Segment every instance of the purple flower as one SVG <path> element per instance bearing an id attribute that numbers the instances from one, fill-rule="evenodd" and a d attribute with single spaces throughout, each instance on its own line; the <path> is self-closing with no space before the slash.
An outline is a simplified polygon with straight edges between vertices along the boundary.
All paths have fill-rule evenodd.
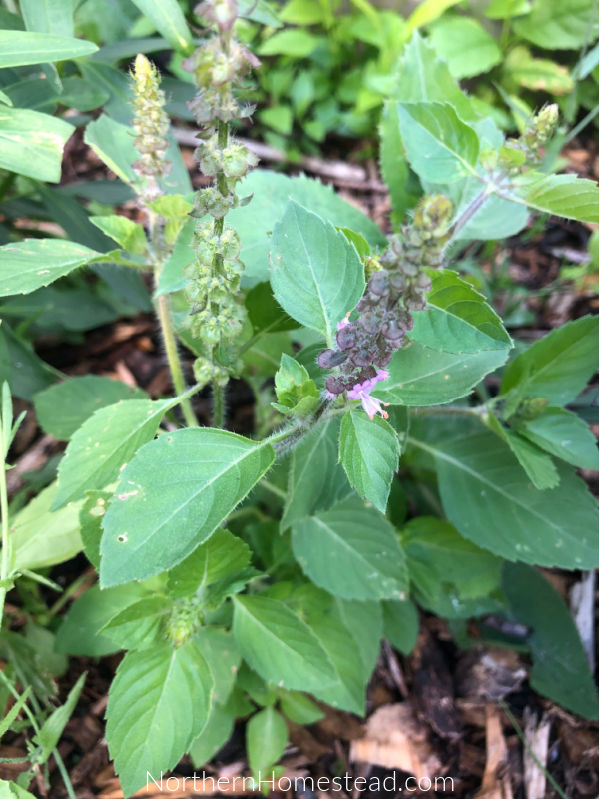
<path id="1" fill-rule="evenodd" d="M 383 418 L 387 419 L 389 415 L 382 407 L 390 404 L 384 403 L 376 398 L 371 396 L 371 392 L 377 383 L 388 378 L 389 374 L 387 370 L 379 370 L 375 377 L 354 385 L 352 389 L 348 391 L 347 396 L 351 399 L 360 399 L 363 408 L 371 420 L 378 412 Z"/>
<path id="2" fill-rule="evenodd" d="M 349 318 L 350 314 L 350 312 L 348 312 L 342 320 L 338 322 L 336 327 L 338 331 L 344 328 L 350 324 Z"/>

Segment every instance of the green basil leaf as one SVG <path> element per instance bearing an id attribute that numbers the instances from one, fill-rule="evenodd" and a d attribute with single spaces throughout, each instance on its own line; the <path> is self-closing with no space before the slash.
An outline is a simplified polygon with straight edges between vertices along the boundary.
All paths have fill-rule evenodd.
<path id="1" fill-rule="evenodd" d="M 109 586 L 157 574 L 179 563 L 211 535 L 272 465 L 275 455 L 272 447 L 225 431 L 206 428 L 188 428 L 164 435 L 145 445 L 123 470 L 112 502 L 104 518 L 104 533 L 101 545 L 102 558 L 100 574 L 102 586 Z"/>
<path id="2" fill-rule="evenodd" d="M 205 726 L 210 712 L 213 682 L 208 666 L 195 642 L 191 640 L 177 649 L 166 643 L 147 650 L 129 652 L 120 664 L 110 689 L 107 713 L 106 737 L 111 755 L 125 795 L 130 796 L 147 783 L 147 771 L 154 777 L 173 768 Z"/>

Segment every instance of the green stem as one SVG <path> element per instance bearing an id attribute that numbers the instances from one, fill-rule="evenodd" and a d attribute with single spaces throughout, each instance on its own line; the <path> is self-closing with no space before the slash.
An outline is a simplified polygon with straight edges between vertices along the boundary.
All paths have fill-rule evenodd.
<path id="1" fill-rule="evenodd" d="M 213 415 L 212 424 L 214 428 L 223 428 L 225 421 L 225 387 L 213 381 L 212 387 L 213 389 Z"/>
<path id="2" fill-rule="evenodd" d="M 221 385 L 214 379 L 212 383 L 213 399 L 213 414 L 212 425 L 216 428 L 223 428 L 225 423 L 225 387 Z M 229 139 L 229 127 L 227 123 L 220 120 L 218 123 L 218 147 L 221 152 L 227 148 Z M 216 179 L 218 191 L 223 197 L 228 194 L 227 180 L 224 172 L 219 172 Z M 224 229 L 224 217 L 214 219 L 214 235 L 220 237 Z M 217 254 L 214 259 L 213 264 L 213 269 L 217 272 L 222 270 L 223 262 L 223 258 L 221 254 Z M 213 362 L 214 360 L 214 349 L 213 351 Z"/>
<path id="3" fill-rule="evenodd" d="M 487 406 L 485 405 L 471 407 L 467 406 L 433 406 L 414 408 L 410 410 L 411 416 L 424 416 L 446 414 L 454 415 L 473 416 L 481 419 L 487 412 Z"/>
<path id="4" fill-rule="evenodd" d="M 11 570 L 12 562 L 11 543 L 9 533 L 9 516 L 8 495 L 6 477 L 7 466 L 6 461 L 13 436 L 21 421 L 22 415 L 17 419 L 13 427 L 13 419 L 12 402 L 7 382 L 2 385 L 1 399 L 0 422 L 0 430 L 2 459 L 0 479 L 0 511 L 2 519 L 1 541 L 2 547 L 0 566 L 0 629 L 2 624 L 5 601 L 8 589 L 7 585 Z"/>
<path id="5" fill-rule="evenodd" d="M 2 465 L 0 465 L 1 472 L 0 479 L 0 507 L 2 518 L 2 548 L 0 570 L 0 579 L 2 582 L 0 585 L 0 628 L 2 623 L 5 600 L 7 593 L 6 581 L 9 579 L 10 563 L 9 515 L 8 504 L 8 498 L 6 476 L 6 465 L 5 461 L 6 455 L 4 455 Z M 6 425 L 6 420 L 2 422 Z"/>
<path id="6" fill-rule="evenodd" d="M 71 597 L 75 594 L 82 584 L 95 581 L 92 575 L 84 573 L 84 574 L 80 576 L 65 589 L 57 600 L 50 608 L 47 615 L 47 621 L 51 620 L 56 615 L 69 599 Z"/>
<path id="7" fill-rule="evenodd" d="M 538 767 L 542 771 L 549 782 L 560 797 L 566 800 L 566 795 L 552 776 L 540 761 L 528 742 L 523 731 L 506 703 L 500 698 L 499 704 L 513 726 L 520 740 L 527 751 Z"/>
<path id="8" fill-rule="evenodd" d="M 164 294 L 160 294 L 155 301 L 156 310 L 160 325 L 174 390 L 177 395 L 182 395 L 186 390 L 185 380 L 179 355 L 177 342 L 172 323 L 171 314 L 168 296 Z M 148 220 L 148 229 L 154 264 L 155 284 L 158 288 L 158 283 L 163 264 L 164 255 L 162 251 L 163 247 L 162 234 L 159 214 L 147 208 Z M 180 404 L 184 418 L 189 427 L 198 427 L 199 423 L 188 397 L 181 400 Z"/>
<path id="9" fill-rule="evenodd" d="M 162 332 L 164 344 L 175 393 L 180 396 L 185 392 L 186 386 L 172 323 L 168 299 L 166 295 L 159 295 L 156 301 L 157 312 Z M 199 424 L 194 412 L 189 398 L 181 400 L 180 404 L 184 418 L 188 426 L 196 428 Z"/>
<path id="10" fill-rule="evenodd" d="M 287 498 L 287 492 L 281 489 L 266 479 L 262 479 L 259 484 L 262 486 L 280 499 L 285 501 Z"/>

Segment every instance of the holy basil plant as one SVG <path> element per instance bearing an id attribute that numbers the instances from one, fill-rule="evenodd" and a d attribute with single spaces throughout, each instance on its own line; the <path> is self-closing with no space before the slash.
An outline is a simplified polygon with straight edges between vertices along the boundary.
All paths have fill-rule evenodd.
<path id="1" fill-rule="evenodd" d="M 34 397 L 42 428 L 69 443 L 36 524 L 41 532 L 68 509 L 79 508 L 79 523 L 69 535 L 98 571 L 100 581 L 73 604 L 57 636 L 61 651 L 95 657 L 126 650 L 110 690 L 106 736 L 126 796 L 144 786 L 147 777 L 173 768 L 186 752 L 201 766 L 227 741 L 237 718 L 246 718 L 250 767 L 254 774 L 274 769 L 287 743 L 286 719 L 305 725 L 320 718 L 320 702 L 360 715 L 382 637 L 409 654 L 417 638 L 419 608 L 449 619 L 455 631 L 462 619 L 477 618 L 485 639 L 489 614 L 527 625 L 532 687 L 583 717 L 595 714 L 595 690 L 580 640 L 563 601 L 534 566 L 589 570 L 596 566 L 596 503 L 576 469 L 596 465 L 596 440 L 573 406 L 597 368 L 597 319 L 577 319 L 531 344 L 515 343 L 473 279 L 454 270 L 452 256 L 470 241 L 496 239 L 522 231 L 531 212 L 593 222 L 598 204 L 594 182 L 544 172 L 540 154 L 558 119 L 554 105 L 541 109 L 518 139 L 506 140 L 490 117 L 482 118 L 442 63 L 429 60 L 418 35 L 406 46 L 404 57 L 423 77 L 421 84 L 401 87 L 386 107 L 382 127 L 382 165 L 392 198 L 397 231 L 387 239 L 374 223 L 319 182 L 258 170 L 247 150 L 232 137 L 230 122 L 250 110 L 238 104 L 234 89 L 258 62 L 234 37 L 235 3 L 223 0 L 198 7 L 208 37 L 184 62 L 199 88 L 190 105 L 200 128 L 197 156 L 201 171 L 215 181 L 194 196 L 169 193 L 168 121 L 157 70 L 139 55 L 133 73 L 136 100 L 131 130 L 107 113 L 87 125 L 86 140 L 114 173 L 136 191 L 147 220 L 145 227 L 117 214 L 91 219 L 114 243 L 111 261 L 152 273 L 154 301 L 177 396 L 157 400 L 91 375 L 56 383 Z M 29 293 L 105 256 L 75 242 L 37 238 L 1 247 L 1 294 Z M 226 430 L 225 402 L 231 376 L 244 379 L 256 395 L 256 429 L 250 437 Z M 193 397 L 209 383 L 215 403 L 211 428 L 197 423 Z M 179 354 L 184 347 L 195 356 L 195 385 L 187 389 Z"/>

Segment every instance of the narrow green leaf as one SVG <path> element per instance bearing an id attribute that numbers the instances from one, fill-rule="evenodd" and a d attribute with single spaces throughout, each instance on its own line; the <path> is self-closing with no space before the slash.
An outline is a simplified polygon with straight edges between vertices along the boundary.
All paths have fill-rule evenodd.
<path id="1" fill-rule="evenodd" d="M 473 388 L 486 375 L 501 366 L 507 359 L 507 350 L 495 350 L 478 353 L 456 354 L 433 350 L 417 342 L 413 342 L 410 346 L 397 351 L 387 369 L 390 374 L 388 379 L 377 386 L 375 395 L 383 401 L 393 404 L 412 406 L 434 405 L 446 403 L 469 394 Z"/>
<path id="2" fill-rule="evenodd" d="M 188 428 L 164 435 L 144 446 L 122 472 L 113 500 L 104 519 L 104 533 L 101 546 L 102 558 L 100 574 L 102 586 L 109 586 L 154 575 L 179 563 L 214 532 L 271 466 L 275 453 L 270 445 L 252 441 L 232 433 L 213 429 Z"/>
<path id="3" fill-rule="evenodd" d="M 295 202 L 290 200 L 280 221 L 275 225 L 272 242 L 271 282 L 276 299 L 287 313 L 302 324 L 321 333 L 330 342 L 337 323 L 343 319 L 346 313 L 355 307 L 364 290 L 363 268 L 355 249 L 341 232 L 336 231 L 335 227 Z"/>
<path id="4" fill-rule="evenodd" d="M 509 349 L 512 345 L 511 339 L 497 314 L 487 303 L 484 296 L 478 292 L 455 272 L 443 269 L 430 272 L 432 287 L 427 296 L 427 309 L 413 314 L 414 327 L 409 334 L 410 338 L 432 349 L 456 353 L 475 353 L 484 351 Z"/>
<path id="5" fill-rule="evenodd" d="M 295 522 L 292 528 L 292 543 L 295 555 L 302 569 L 312 582 L 331 593 L 346 599 L 368 600 L 388 598 L 404 599 L 407 589 L 407 575 L 403 552 L 398 545 L 393 528 L 385 518 L 375 511 L 367 508 L 356 498 L 349 498 L 331 509 Z"/>
<path id="6" fill-rule="evenodd" d="M 285 720 L 272 706 L 268 707 L 257 713 L 251 718 L 246 727 L 246 744 L 249 762 L 253 775 L 267 776 L 272 768 L 276 765 L 283 753 L 287 744 L 288 736 L 288 730 Z"/>
<path id="7" fill-rule="evenodd" d="M 5 733 L 9 730 L 27 702 L 32 689 L 32 685 L 26 687 L 22 693 L 4 716 L 0 722 L 0 737 L 4 737 Z"/>
<path id="8" fill-rule="evenodd" d="M 0 167 L 35 179 L 56 183 L 60 182 L 63 150 L 66 142 L 74 131 L 74 126 L 62 119 L 32 110 L 12 107 L 2 105 L 0 109 Z M 43 263 L 38 263 L 38 267 L 43 267 Z"/>
<path id="9" fill-rule="evenodd" d="M 83 423 L 98 409 L 125 399 L 141 399 L 145 394 L 141 390 L 133 388 L 119 381 L 94 375 L 89 375 L 69 379 L 34 395 L 34 404 L 37 420 L 43 430 L 60 440 L 68 440 Z"/>
<path id="10" fill-rule="evenodd" d="M 586 316 L 553 331 L 516 357 L 508 366 L 503 376 L 501 387 L 501 394 L 506 394 L 514 388 L 522 397 L 545 397 L 551 404 L 565 405 L 574 399 L 585 387 L 597 369 L 598 361 L 598 317 Z"/>
<path id="11" fill-rule="evenodd" d="M 534 568 L 521 564 L 505 564 L 503 576 L 503 589 L 510 604 L 512 613 L 518 621 L 534 630 L 527 640 L 533 656 L 534 663 L 530 673 L 530 681 L 532 688 L 564 706 L 571 711 L 588 719 L 598 719 L 598 699 L 596 687 L 573 619 L 562 598 L 547 580 Z"/>
<path id="12" fill-rule="evenodd" d="M 153 24 L 161 35 L 171 44 L 174 49 L 187 53 L 193 49 L 193 40 L 182 10 L 177 0 L 132 0 L 138 8 Z"/>
<path id="13" fill-rule="evenodd" d="M 20 0 L 20 8 L 27 30 L 57 35 L 63 37 L 73 37 L 74 30 L 73 21 L 73 0 L 26 0 Z"/>
<path id="14" fill-rule="evenodd" d="M 340 428 L 339 457 L 350 483 L 362 497 L 370 502 L 384 514 L 392 479 L 397 468 L 400 455 L 400 446 L 396 432 L 385 420 L 377 417 L 371 420 L 362 411 L 350 410 L 343 416 Z"/>
<path id="15" fill-rule="evenodd" d="M 53 751 L 56 747 L 65 727 L 73 712 L 79 698 L 86 677 L 86 673 L 82 673 L 77 681 L 69 692 L 67 699 L 63 705 L 55 709 L 45 721 L 39 731 L 34 737 L 34 742 L 41 747 L 41 753 L 39 756 L 40 763 L 45 764 Z"/>
<path id="16" fill-rule="evenodd" d="M 266 680 L 282 687 L 307 691 L 312 691 L 335 681 L 334 669 L 325 651 L 308 625 L 282 602 L 261 596 L 239 596 L 234 599 L 234 634 L 247 663 Z"/>
<path id="17" fill-rule="evenodd" d="M 123 400 L 94 412 L 75 433 L 68 444 L 64 458 L 60 462 L 58 474 L 58 488 L 53 508 L 59 508 L 68 502 L 84 496 L 86 490 L 102 489 L 117 478 L 120 471 L 132 457 L 141 445 L 153 438 L 167 409 L 176 404 L 175 400 L 152 401 L 148 400 Z M 131 490 L 130 485 L 126 490 L 119 486 L 120 493 Z"/>
<path id="18" fill-rule="evenodd" d="M 45 33 L 26 31 L 0 30 L 0 68 L 13 67 L 57 61 L 76 58 L 94 53 L 99 49 L 94 43 L 66 36 L 58 36 Z"/>
<path id="19" fill-rule="evenodd" d="M 597 562 L 597 504 L 585 485 L 568 467 L 558 466 L 560 481 L 559 487 L 540 492 L 524 479 L 521 467 L 506 443 L 492 433 L 483 431 L 477 422 L 465 421 L 449 432 L 441 432 L 433 418 L 429 418 L 426 426 L 413 426 L 409 440 L 411 444 L 435 457 L 441 498 L 445 513 L 461 534 L 478 545 L 510 560 L 518 560 L 545 566 L 558 566 L 568 569 L 593 569 Z"/>
<path id="20" fill-rule="evenodd" d="M 596 470 L 598 466 L 598 449 L 596 439 L 589 427 L 584 421 L 568 410 L 556 407 L 547 407 L 535 419 L 522 422 L 517 428 L 521 434 L 546 451 L 574 465 L 585 469 Z"/>
<path id="21" fill-rule="evenodd" d="M 475 174 L 475 167 L 479 153 L 479 139 L 475 130 L 460 119 L 452 106 L 448 103 L 430 102 L 419 103 L 398 103 L 398 112 L 400 131 L 408 159 L 413 169 L 422 180 L 434 183 L 450 183 L 466 176 Z"/>
<path id="22" fill-rule="evenodd" d="M 128 653 L 119 666 L 109 692 L 106 733 L 110 754 L 121 782 L 125 796 L 130 796 L 146 784 L 147 771 L 156 776 L 173 768 L 203 728 L 209 716 L 213 683 L 208 666 L 194 641 L 190 640 L 178 649 L 166 644 L 147 650 Z"/>

